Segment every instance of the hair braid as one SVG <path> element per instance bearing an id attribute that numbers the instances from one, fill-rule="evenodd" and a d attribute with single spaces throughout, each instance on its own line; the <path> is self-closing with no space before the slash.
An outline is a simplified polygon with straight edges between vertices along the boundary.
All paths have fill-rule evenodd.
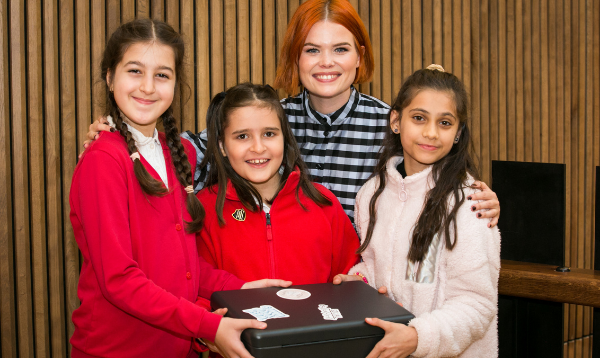
<path id="1" fill-rule="evenodd" d="M 164 129 L 166 136 L 166 141 L 169 148 L 173 164 L 176 170 L 178 180 L 183 187 L 193 186 L 193 177 L 190 164 L 186 153 L 178 132 L 172 112 L 171 107 L 162 115 Z M 202 205 L 196 196 L 192 192 L 187 194 L 186 207 L 192 218 L 192 222 L 186 222 L 186 231 L 190 233 L 199 231 L 202 227 L 205 215 L 205 211 Z"/>
<path id="2" fill-rule="evenodd" d="M 148 194 L 152 195 L 161 196 L 166 195 L 168 191 L 162 182 L 157 180 L 149 174 L 139 159 L 133 160 L 134 168 L 134 172 L 143 191 Z M 125 140 L 130 155 L 139 151 L 138 150 L 135 141 L 125 122 L 123 120 L 115 102 L 110 112 L 113 119 L 114 119 L 116 128 Z M 110 98 L 111 102 L 114 102 L 114 98 L 111 93 Z"/>
<path id="3" fill-rule="evenodd" d="M 175 83 L 175 91 L 191 88 L 185 81 L 184 61 L 185 55 L 185 43 L 182 36 L 168 24 L 162 21 L 146 18 L 133 20 L 118 27 L 109 38 L 101 60 L 100 69 L 100 80 L 105 83 L 106 99 L 106 110 L 113 118 L 120 133 L 125 140 L 130 155 L 138 151 L 133 138 L 122 118 L 111 87 L 117 67 L 122 60 L 129 47 L 135 44 L 151 44 L 155 43 L 167 46 L 173 51 Z M 194 184 L 190 165 L 180 140 L 171 109 L 172 102 L 163 117 L 167 131 L 167 143 L 176 169 L 178 180 L 184 187 Z M 135 174 L 144 192 L 151 195 L 163 195 L 169 192 L 162 182 L 153 178 L 146 170 L 140 160 L 133 160 Z M 187 208 L 193 220 L 186 228 L 188 232 L 195 232 L 201 228 L 204 215 L 204 210 L 193 193 L 187 195 Z"/>

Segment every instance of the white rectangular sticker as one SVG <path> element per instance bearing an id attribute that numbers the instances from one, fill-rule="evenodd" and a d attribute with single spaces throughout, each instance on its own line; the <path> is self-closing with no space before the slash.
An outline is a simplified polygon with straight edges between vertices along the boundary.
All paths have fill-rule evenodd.
<path id="1" fill-rule="evenodd" d="M 325 320 L 336 320 L 344 317 L 340 313 L 339 309 L 335 309 L 331 308 L 324 304 L 320 304 L 318 307 L 321 312 L 322 315 Z"/>
<path id="2" fill-rule="evenodd" d="M 243 311 L 253 316 L 260 321 L 266 321 L 267 319 L 280 318 L 285 318 L 290 316 L 284 313 L 270 305 L 261 305 L 260 307 L 243 310 Z"/>

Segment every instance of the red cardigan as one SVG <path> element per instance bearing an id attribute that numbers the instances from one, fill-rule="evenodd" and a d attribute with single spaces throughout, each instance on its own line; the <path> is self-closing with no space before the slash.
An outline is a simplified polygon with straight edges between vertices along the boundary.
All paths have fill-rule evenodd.
<path id="1" fill-rule="evenodd" d="M 159 134 L 168 172 L 169 194 L 159 197 L 144 194 L 135 176 L 125 143 L 120 134 L 107 132 L 102 134 L 86 152 L 75 169 L 70 192 L 71 221 L 77 243 L 84 257 L 78 287 L 78 296 L 82 304 L 74 312 L 72 318 L 75 328 L 71 341 L 73 357 L 101 356 L 106 357 L 185 357 L 190 353 L 192 337 L 201 337 L 213 340 L 221 318 L 194 304 L 198 296 L 208 298 L 213 291 L 227 289 L 239 289 L 244 282 L 230 274 L 213 268 L 198 257 L 196 249 L 196 235 L 185 233 L 184 222 L 192 220 L 185 207 L 185 191 L 176 178 L 175 171 L 163 133 Z M 195 159 L 194 149 L 188 141 L 182 139 L 188 158 Z M 159 181 L 159 176 L 142 156 L 141 161 L 151 175 Z M 192 174 L 196 164 L 192 161 Z"/>
<path id="2" fill-rule="evenodd" d="M 299 179 L 299 172 L 292 172 L 284 187 L 274 200 L 269 214 L 270 225 L 263 211 L 253 212 L 245 208 L 239 200 L 235 190 L 229 182 L 223 213 L 226 223 L 224 227 L 219 226 L 215 209 L 217 186 L 202 190 L 198 195 L 206 210 L 205 226 L 200 233 L 198 242 L 200 255 L 216 268 L 225 270 L 244 280 L 249 281 L 267 278 L 278 278 L 292 281 L 294 285 L 331 282 L 336 274 L 347 273 L 350 268 L 359 261 L 359 256 L 355 253 L 359 245 L 359 240 L 354 228 L 334 194 L 319 184 L 314 184 L 317 189 L 333 202 L 331 206 L 319 206 L 300 192 L 300 200 L 308 210 L 304 210 L 297 201 L 295 194 Z M 232 217 L 237 210 L 237 219 L 241 219 L 240 212 L 245 212 L 245 218 L 242 222 Z"/>

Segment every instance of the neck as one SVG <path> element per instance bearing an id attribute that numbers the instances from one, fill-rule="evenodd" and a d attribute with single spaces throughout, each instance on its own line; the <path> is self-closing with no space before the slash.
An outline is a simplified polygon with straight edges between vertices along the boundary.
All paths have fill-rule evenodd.
<path id="1" fill-rule="evenodd" d="M 151 137 L 154 135 L 154 131 L 156 127 L 156 124 L 158 119 L 154 121 L 151 123 L 141 125 L 132 121 L 126 116 L 121 112 L 121 116 L 124 122 L 126 123 L 140 132 L 146 137 Z"/>
<path id="2" fill-rule="evenodd" d="M 405 157 L 404 160 L 404 168 L 407 176 L 411 176 L 412 175 L 420 172 L 426 169 L 429 165 L 420 163 L 410 158 Z"/>
<path id="3" fill-rule="evenodd" d="M 325 114 L 333 113 L 345 105 L 348 101 L 352 92 L 350 86 L 346 91 L 334 97 L 321 97 L 313 94 L 309 92 L 309 102 L 312 108 L 320 113 Z"/>
<path id="4" fill-rule="evenodd" d="M 273 198 L 277 192 L 281 180 L 281 176 L 278 172 L 275 176 L 268 181 L 264 183 L 257 184 L 252 182 L 253 187 L 257 190 L 261 197 L 264 202 Z"/>

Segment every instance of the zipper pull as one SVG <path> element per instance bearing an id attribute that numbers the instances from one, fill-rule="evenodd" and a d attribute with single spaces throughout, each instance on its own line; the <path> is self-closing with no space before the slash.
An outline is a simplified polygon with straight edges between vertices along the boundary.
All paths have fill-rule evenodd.
<path id="1" fill-rule="evenodd" d="M 266 213 L 267 234 L 267 240 L 270 241 L 272 240 L 271 220 L 270 214 L 268 213 Z"/>
<path id="2" fill-rule="evenodd" d="M 405 190 L 404 179 L 401 179 L 401 190 L 399 194 L 399 197 L 400 201 L 406 201 L 408 197 L 408 192 Z"/>

